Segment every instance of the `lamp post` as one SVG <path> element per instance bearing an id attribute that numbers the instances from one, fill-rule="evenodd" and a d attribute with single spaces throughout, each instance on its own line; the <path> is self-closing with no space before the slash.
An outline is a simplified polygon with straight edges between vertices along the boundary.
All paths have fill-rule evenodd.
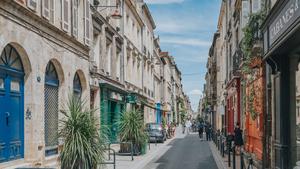
<path id="1" fill-rule="evenodd" d="M 224 105 L 225 115 L 224 124 L 225 122 L 224 129 L 225 135 L 227 135 L 227 125 L 226 127 L 228 117 L 227 116 L 227 98 L 228 94 L 227 91 L 224 91 L 223 95 L 224 95 L 225 104 Z"/>

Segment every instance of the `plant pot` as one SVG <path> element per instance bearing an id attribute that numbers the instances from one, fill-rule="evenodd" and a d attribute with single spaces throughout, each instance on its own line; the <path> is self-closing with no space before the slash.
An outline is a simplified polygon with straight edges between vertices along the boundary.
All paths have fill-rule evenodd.
<path id="1" fill-rule="evenodd" d="M 147 153 L 147 147 L 148 143 L 144 143 L 141 147 L 141 154 L 143 155 Z"/>
<path id="2" fill-rule="evenodd" d="M 119 153 L 130 154 L 131 152 L 131 144 L 129 143 L 120 143 L 120 149 Z M 133 147 L 133 153 L 134 155 L 138 155 L 141 154 L 141 150 L 140 146 L 139 146 L 136 144 L 134 144 Z"/>

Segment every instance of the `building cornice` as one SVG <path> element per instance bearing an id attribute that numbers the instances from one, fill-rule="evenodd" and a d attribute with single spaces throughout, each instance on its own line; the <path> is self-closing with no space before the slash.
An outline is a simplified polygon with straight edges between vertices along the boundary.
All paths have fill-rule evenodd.
<path id="1" fill-rule="evenodd" d="M 156 25 L 154 20 L 149 9 L 147 4 L 145 2 L 143 5 L 143 10 L 145 11 L 146 15 L 150 22 L 153 29 L 156 29 Z"/>
<path id="2" fill-rule="evenodd" d="M 125 0 L 125 1 L 129 8 L 132 12 L 136 18 L 139 24 L 143 27 L 144 25 L 144 23 L 137 10 L 136 11 L 136 7 L 132 2 L 132 0 Z"/>

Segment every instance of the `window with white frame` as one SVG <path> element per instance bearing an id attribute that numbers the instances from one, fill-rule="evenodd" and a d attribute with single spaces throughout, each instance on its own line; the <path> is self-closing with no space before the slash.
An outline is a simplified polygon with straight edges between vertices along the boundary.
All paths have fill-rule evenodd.
<path id="1" fill-rule="evenodd" d="M 90 23 L 91 25 L 90 16 L 90 4 L 89 0 L 85 0 L 84 3 L 84 41 L 87 46 L 91 45 L 90 44 Z"/>
<path id="2" fill-rule="evenodd" d="M 45 19 L 49 20 L 50 23 L 54 24 L 54 18 L 55 6 L 54 2 L 56 1 L 53 0 L 42 0 L 42 15 Z"/>
<path id="3" fill-rule="evenodd" d="M 72 0 L 72 35 L 77 38 L 78 36 L 78 12 L 79 0 Z"/>
<path id="4" fill-rule="evenodd" d="M 62 0 L 62 29 L 67 32 L 69 32 L 70 26 L 69 26 L 70 24 L 70 20 L 69 22 L 70 17 L 69 12 L 70 14 L 70 0 Z"/>

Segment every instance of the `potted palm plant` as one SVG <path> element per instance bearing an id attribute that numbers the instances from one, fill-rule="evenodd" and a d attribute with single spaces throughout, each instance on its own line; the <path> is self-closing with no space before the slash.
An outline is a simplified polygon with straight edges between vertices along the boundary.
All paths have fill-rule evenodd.
<path id="1" fill-rule="evenodd" d="M 85 108 L 85 102 L 73 96 L 69 98 L 67 106 L 67 110 L 61 112 L 64 117 L 60 122 L 60 127 L 59 136 L 63 141 L 63 146 L 61 150 L 60 157 L 61 168 L 68 169 L 93 169 L 97 168 L 97 165 L 103 162 L 104 158 L 105 144 L 105 133 L 101 133 L 101 137 L 100 138 L 99 128 L 93 114 L 96 111 Z"/>
<path id="2" fill-rule="evenodd" d="M 133 144 L 133 148 L 134 154 L 140 154 L 142 146 L 144 146 L 145 142 L 146 139 L 147 141 L 147 134 L 145 133 L 144 126 L 143 117 L 142 119 L 141 113 L 135 110 L 131 110 L 123 113 L 122 113 L 119 123 L 118 121 L 119 128 L 119 132 L 121 143 L 120 152 L 121 153 L 129 153 L 131 152 L 131 148 L 129 142 Z"/>

